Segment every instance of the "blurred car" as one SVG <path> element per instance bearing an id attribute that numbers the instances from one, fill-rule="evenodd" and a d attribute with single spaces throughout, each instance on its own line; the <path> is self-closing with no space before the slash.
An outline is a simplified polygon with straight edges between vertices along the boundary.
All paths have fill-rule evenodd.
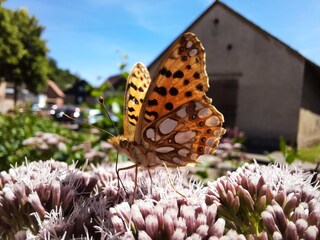
<path id="1" fill-rule="evenodd" d="M 82 122 L 82 117 L 83 117 L 79 107 L 69 106 L 59 106 L 53 105 L 50 110 L 49 112 L 51 117 L 56 121 L 65 125 L 69 128 L 72 129 L 79 129 L 81 125 L 80 122 L 81 120 Z"/>
<path id="2" fill-rule="evenodd" d="M 83 113 L 84 117 L 89 124 L 95 124 L 100 121 L 104 118 L 105 118 L 105 114 L 102 113 L 101 110 L 97 109 L 85 109 Z"/>

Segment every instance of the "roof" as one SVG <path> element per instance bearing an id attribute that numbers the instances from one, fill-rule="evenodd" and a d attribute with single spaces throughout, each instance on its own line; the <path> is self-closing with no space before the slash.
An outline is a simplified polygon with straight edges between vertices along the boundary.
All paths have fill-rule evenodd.
<path id="1" fill-rule="evenodd" d="M 305 61 L 307 65 L 308 64 L 316 71 L 320 71 L 320 67 L 318 65 L 311 61 L 306 58 L 297 51 L 292 48 L 288 45 L 283 42 L 276 37 L 267 32 L 252 22 L 229 7 L 225 4 L 218 0 L 217 0 L 209 7 L 192 23 L 185 29 L 182 33 L 190 31 L 190 29 L 196 25 L 199 21 L 201 21 L 204 16 L 214 8 L 218 6 L 220 6 L 235 16 L 241 21 L 247 24 L 253 28 L 261 34 L 268 40 L 272 42 L 275 42 L 283 46 L 288 52 L 301 60 Z M 163 52 L 150 63 L 148 67 L 149 67 L 159 60 L 163 55 L 169 48 L 175 40 L 163 51 Z"/>
<path id="2" fill-rule="evenodd" d="M 64 93 L 67 94 L 74 94 L 78 93 L 79 90 L 79 86 L 87 86 L 91 87 L 91 86 L 87 81 L 83 80 L 76 80 L 78 81 L 74 82 L 70 88 L 64 90 Z"/>
<path id="3" fill-rule="evenodd" d="M 65 95 L 62 90 L 58 87 L 56 83 L 51 80 L 48 80 L 48 86 L 52 88 L 53 90 L 59 97 L 64 98 L 65 96 Z"/>
<path id="4" fill-rule="evenodd" d="M 121 74 L 118 74 L 111 76 L 106 79 L 101 85 L 101 86 L 107 84 L 111 84 L 112 88 L 116 88 L 115 89 L 122 85 L 125 85 L 126 83 L 127 82 L 125 77 Z"/>

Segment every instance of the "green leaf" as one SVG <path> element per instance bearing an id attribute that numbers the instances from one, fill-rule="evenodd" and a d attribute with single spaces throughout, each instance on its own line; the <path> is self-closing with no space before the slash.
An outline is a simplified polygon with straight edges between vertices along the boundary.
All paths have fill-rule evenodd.
<path id="1" fill-rule="evenodd" d="M 287 153 L 287 148 L 285 140 L 281 135 L 279 142 L 279 146 L 280 150 L 285 157 Z"/>
<path id="2" fill-rule="evenodd" d="M 93 89 L 91 92 L 91 95 L 95 97 L 98 97 L 103 95 L 103 92 L 101 90 L 97 89 Z"/>
<path id="3" fill-rule="evenodd" d="M 293 163 L 293 162 L 297 157 L 298 154 L 296 149 L 291 149 L 293 150 L 289 151 L 286 157 L 286 162 L 289 164 Z"/>

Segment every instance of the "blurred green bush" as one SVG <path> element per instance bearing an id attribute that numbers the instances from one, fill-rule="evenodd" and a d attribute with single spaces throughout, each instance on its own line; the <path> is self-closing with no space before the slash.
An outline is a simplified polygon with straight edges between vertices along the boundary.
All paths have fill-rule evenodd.
<path id="1" fill-rule="evenodd" d="M 85 160 L 83 151 L 71 151 L 73 146 L 75 146 L 89 140 L 93 136 L 88 133 L 82 133 L 73 131 L 55 122 L 46 116 L 40 116 L 29 111 L 20 113 L 18 111 L 8 115 L 0 115 L 0 170 L 9 170 L 10 165 L 21 164 L 27 158 L 29 162 L 40 160 L 46 160 L 52 158 L 59 161 L 70 163 L 74 160 L 79 160 L 79 164 L 83 163 Z M 54 135 L 55 139 L 49 139 L 49 141 L 56 141 L 56 144 L 52 144 L 47 148 L 40 149 L 36 146 L 31 144 L 23 144 L 24 140 L 39 135 L 39 132 L 58 134 L 60 136 Z M 53 146 L 60 146 L 58 147 L 51 147 Z"/>

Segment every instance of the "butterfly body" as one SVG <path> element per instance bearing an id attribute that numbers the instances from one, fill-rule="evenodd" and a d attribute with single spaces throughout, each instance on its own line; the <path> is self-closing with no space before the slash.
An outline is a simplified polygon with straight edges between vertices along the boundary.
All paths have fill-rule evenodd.
<path id="1" fill-rule="evenodd" d="M 124 123 L 124 135 L 108 139 L 118 151 L 125 154 L 134 162 L 136 166 L 141 165 L 148 168 L 164 164 L 171 166 L 183 166 L 189 163 L 196 163 L 200 155 L 213 153 L 225 131 L 222 127 L 223 116 L 211 103 L 211 99 L 204 94 L 209 88 L 208 78 L 205 67 L 205 51 L 197 37 L 191 33 L 185 33 L 170 47 L 155 73 L 155 77 L 151 80 L 148 70 L 142 63 L 137 63 L 133 68 L 128 78 L 125 96 Z"/>
<path id="2" fill-rule="evenodd" d="M 115 146 L 118 152 L 126 155 L 136 164 L 140 166 L 143 166 L 147 168 L 153 167 L 160 164 L 160 162 L 156 162 L 156 155 L 154 151 L 148 146 L 139 145 L 135 142 L 131 141 L 131 142 L 123 136 L 118 136 L 113 138 L 109 139 L 109 142 L 114 146 Z"/>

